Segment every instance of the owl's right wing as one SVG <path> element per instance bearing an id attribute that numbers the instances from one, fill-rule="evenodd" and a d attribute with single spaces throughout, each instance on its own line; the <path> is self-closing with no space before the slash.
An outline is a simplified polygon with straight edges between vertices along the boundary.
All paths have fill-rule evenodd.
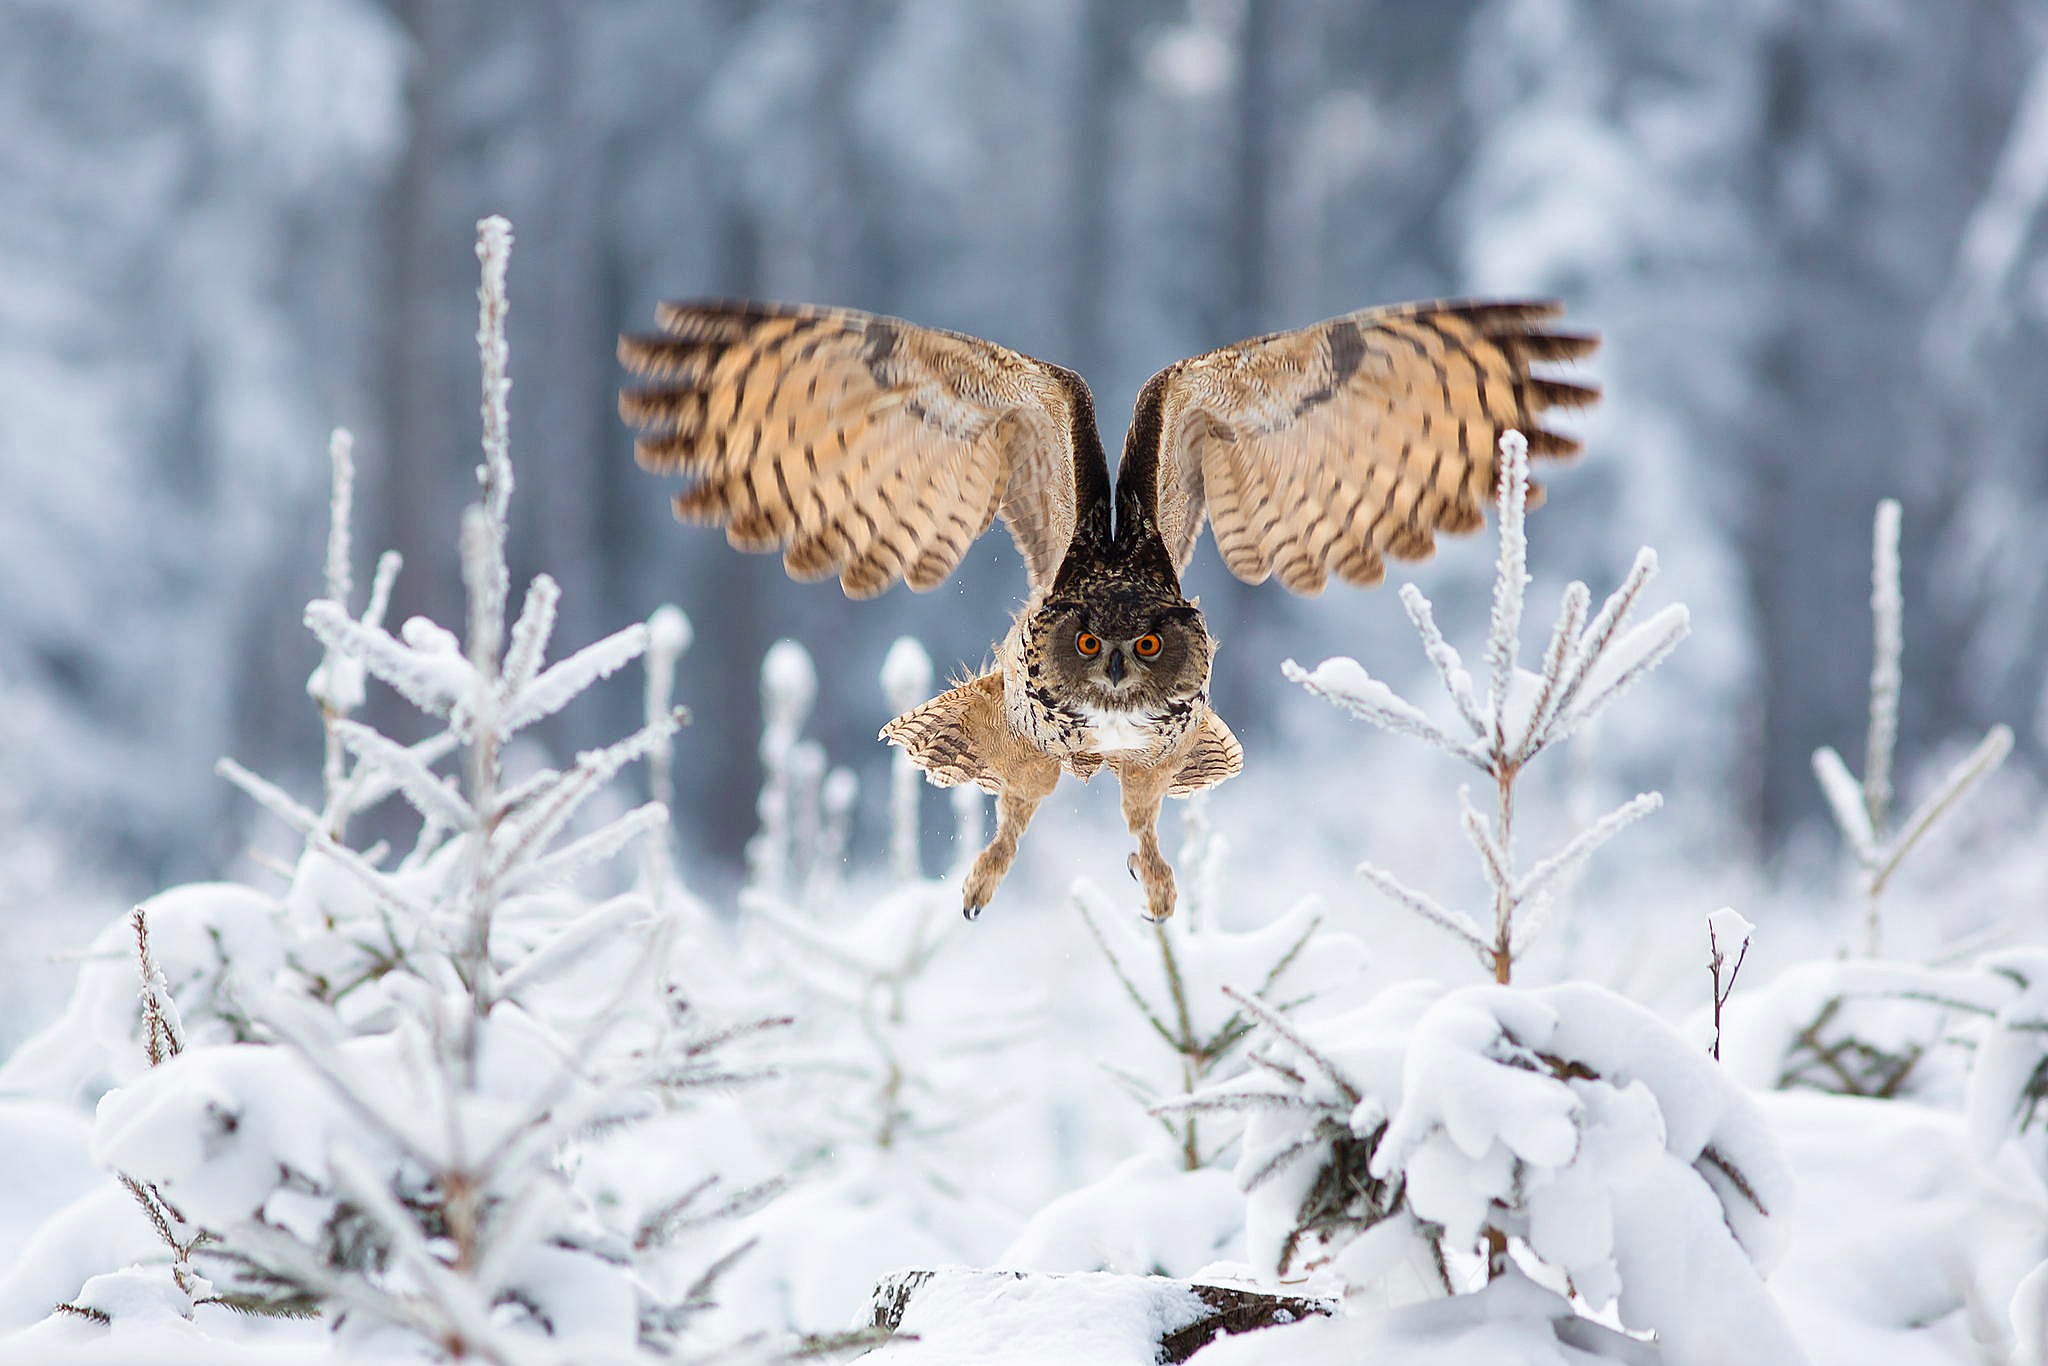
<path id="1" fill-rule="evenodd" d="M 724 525 L 731 544 L 749 552 L 782 549 L 789 575 L 806 582 L 836 574 L 849 597 L 874 597 L 901 577 L 916 591 L 932 590 L 956 568 L 970 543 L 1001 514 L 1023 556 L 1034 590 L 1051 582 L 1086 506 L 1107 503 L 1109 488 L 1089 391 L 1077 374 L 980 339 L 847 309 L 748 303 L 666 303 L 658 309 L 659 334 L 621 336 L 618 358 L 648 384 L 620 391 L 620 415 L 639 430 L 635 455 L 646 469 L 691 475 L 696 482 L 674 498 L 679 519 Z"/>
<path id="2" fill-rule="evenodd" d="M 1597 346 L 1596 336 L 1553 328 L 1561 307 L 1549 302 L 1443 301 L 1372 308 L 1299 329 L 1251 339 L 1177 363 L 1153 377 L 1139 396 L 1118 484 L 1120 536 L 1126 513 L 1149 520 L 1175 565 L 1184 567 L 1206 519 L 1229 570 L 1248 583 L 1275 575 L 1294 593 L 1318 594 L 1331 574 L 1356 585 L 1380 580 L 1386 556 L 1412 560 L 1432 553 L 1436 533 L 1474 531 L 1499 479 L 1498 439 L 1510 427 L 1524 434 L 1531 456 L 1568 456 L 1579 443 L 1541 425 L 1548 409 L 1590 404 L 1599 394 L 1591 385 L 1545 376 L 1531 367 L 1583 357 Z"/>

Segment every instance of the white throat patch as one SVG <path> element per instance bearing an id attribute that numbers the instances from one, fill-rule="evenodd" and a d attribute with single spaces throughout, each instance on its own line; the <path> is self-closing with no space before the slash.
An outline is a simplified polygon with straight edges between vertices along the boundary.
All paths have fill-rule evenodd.
<path id="1" fill-rule="evenodd" d="M 1091 749 L 1098 753 L 1134 751 L 1148 748 L 1156 738 L 1150 719 L 1142 713 L 1101 709 L 1083 704 L 1080 713 L 1092 729 Z"/>

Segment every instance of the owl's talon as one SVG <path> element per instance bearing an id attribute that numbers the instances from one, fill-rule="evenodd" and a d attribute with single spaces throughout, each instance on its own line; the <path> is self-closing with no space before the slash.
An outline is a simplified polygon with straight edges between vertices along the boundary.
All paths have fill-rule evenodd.
<path id="1" fill-rule="evenodd" d="M 985 904 L 972 901 L 963 902 L 962 912 L 964 919 L 971 923 L 977 921 Z"/>
<path id="2" fill-rule="evenodd" d="M 1138 855 L 1134 852 L 1127 857 L 1127 870 L 1133 882 L 1142 882 L 1142 877 L 1140 871 Z"/>

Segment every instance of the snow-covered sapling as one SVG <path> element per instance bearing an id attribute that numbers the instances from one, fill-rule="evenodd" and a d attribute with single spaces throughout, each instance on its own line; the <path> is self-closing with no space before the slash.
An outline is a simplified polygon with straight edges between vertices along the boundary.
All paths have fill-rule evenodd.
<path id="1" fill-rule="evenodd" d="M 1532 990 L 1406 982 L 1349 1013 L 1302 1026 L 1251 997 L 1236 997 L 1265 1034 L 1243 1079 L 1204 1091 L 1173 1108 L 1249 1115 L 1236 1176 L 1249 1197 L 1247 1242 L 1255 1262 L 1283 1276 L 1326 1267 L 1360 1300 L 1382 1303 L 1468 1291 L 1476 1280 L 1530 1279 L 1552 1288 L 1548 1317 L 1610 1313 L 1632 1332 L 1653 1332 L 1668 1366 L 1805 1359 L 1761 1278 L 1777 1251 L 1792 1195 L 1791 1177 L 1752 1099 L 1718 1066 L 1656 1015 L 1594 985 L 1566 984 Z"/>
<path id="2" fill-rule="evenodd" d="M 1657 793 L 1641 793 L 1584 829 L 1560 849 L 1526 869 L 1517 866 L 1514 833 L 1517 780 L 1538 754 L 1571 736 L 1661 662 L 1690 631 L 1685 607 L 1670 605 L 1631 626 L 1632 611 L 1657 571 L 1654 551 L 1641 549 L 1623 582 L 1588 623 L 1589 589 L 1579 581 L 1568 585 L 1538 672 L 1518 666 L 1527 569 L 1528 450 L 1525 435 L 1512 429 L 1501 436 L 1497 562 L 1485 656 L 1489 687 L 1482 703 L 1460 654 L 1439 630 L 1430 601 L 1412 584 L 1402 586 L 1401 600 L 1470 740 L 1461 740 L 1350 658 L 1333 658 L 1308 671 L 1289 659 L 1282 667 L 1287 677 L 1372 725 L 1434 744 L 1481 770 L 1491 785 L 1490 813 L 1483 815 L 1461 791 L 1462 822 L 1492 893 L 1489 929 L 1464 911 L 1445 906 L 1374 863 L 1361 864 L 1359 872 L 1385 896 L 1462 940 L 1502 984 L 1510 981 L 1515 960 L 1540 928 L 1541 913 L 1562 877 L 1623 828 L 1662 804 Z"/>
<path id="3" fill-rule="evenodd" d="M 1857 888 L 1864 906 L 1861 953 L 1874 958 L 1881 952 L 1881 902 L 1886 886 L 1914 845 L 1982 779 L 1998 768 L 2011 751 L 2014 736 L 2008 726 L 1995 725 L 1898 826 L 1892 825 L 1894 751 L 1897 739 L 1903 651 L 1903 602 L 1900 585 L 1900 504 L 1889 499 L 1880 502 L 1874 516 L 1872 562 L 1873 663 L 1870 679 L 1864 774 L 1860 785 L 1835 748 L 1823 747 L 1813 753 L 1814 770 L 1837 828 L 1855 866 Z"/>
<path id="4" fill-rule="evenodd" d="M 479 225 L 483 448 L 479 498 L 460 529 L 467 616 L 463 638 L 419 617 L 392 634 L 381 623 L 396 559 L 386 557 L 363 616 L 351 615 L 347 531 L 330 536 L 326 592 L 305 615 L 326 653 L 310 685 L 332 736 L 319 812 L 232 762 L 221 771 L 302 835 L 306 845 L 281 899 L 218 884 L 166 892 L 136 924 L 145 982 L 140 1032 L 151 1066 L 105 1095 L 94 1130 L 95 1157 L 132 1178 L 179 1265 L 205 1266 L 185 1304 L 324 1313 L 351 1339 L 485 1362 L 672 1358 L 729 1260 L 730 1247 L 676 1249 L 676 1231 L 642 1242 L 633 1215 L 675 1202 L 667 1165 L 643 1172 L 630 1205 L 597 1198 L 577 1173 L 647 1121 L 673 1113 L 694 1092 L 762 1079 L 773 1067 L 730 1063 L 723 1050 L 774 1021 L 702 1022 L 678 1004 L 670 973 L 679 920 L 659 897 L 632 893 L 591 905 L 568 888 L 667 823 L 660 800 L 599 821 L 585 813 L 625 764 L 662 755 L 682 716 L 669 705 L 670 676 L 688 627 L 672 612 L 547 663 L 559 589 L 540 575 L 511 623 L 505 543 L 512 482 L 506 415 L 505 271 L 510 228 L 494 218 Z M 649 723 L 624 741 L 518 777 L 506 773 L 505 744 L 652 646 Z M 441 724 L 426 741 L 405 746 L 351 717 L 373 675 Z M 396 794 L 419 813 L 418 837 L 403 856 L 346 842 L 348 816 Z M 348 441 L 333 443 L 336 516 L 346 516 L 353 473 Z M 157 970 L 150 942 L 160 914 L 179 947 L 175 978 Z M 220 963 L 194 972 L 192 941 L 209 942 Z"/>

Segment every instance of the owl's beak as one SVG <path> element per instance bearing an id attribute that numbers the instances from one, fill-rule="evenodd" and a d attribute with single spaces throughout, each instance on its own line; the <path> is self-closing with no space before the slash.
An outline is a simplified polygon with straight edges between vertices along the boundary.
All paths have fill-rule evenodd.
<path id="1" fill-rule="evenodd" d="M 1120 684 L 1123 680 L 1125 672 L 1125 660 L 1121 650 L 1111 654 L 1105 665 L 1105 672 L 1108 679 L 1112 684 Z"/>

